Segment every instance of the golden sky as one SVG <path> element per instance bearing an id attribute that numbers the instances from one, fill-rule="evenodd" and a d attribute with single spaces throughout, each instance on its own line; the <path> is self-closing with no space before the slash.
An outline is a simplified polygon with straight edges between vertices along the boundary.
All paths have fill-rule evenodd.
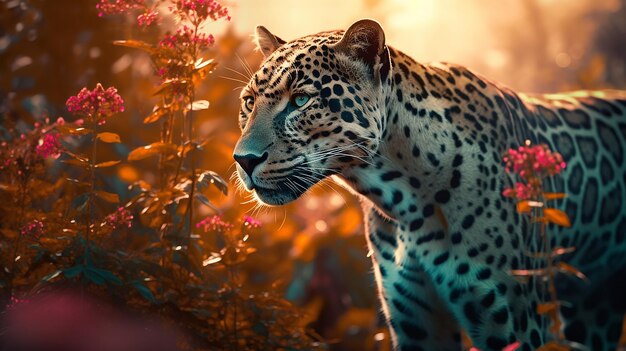
<path id="1" fill-rule="evenodd" d="M 309 0 L 231 0 L 229 6 L 233 19 L 232 24 L 238 33 L 244 35 L 251 34 L 255 26 L 261 24 L 280 37 L 286 40 L 325 30 L 346 28 L 355 21 L 362 18 L 374 18 L 382 24 L 389 44 L 405 52 L 421 62 L 446 61 L 466 65 L 490 77 L 522 90 L 540 90 L 545 87 L 533 75 L 543 75 L 537 64 L 548 70 L 558 70 L 576 66 L 578 60 L 583 59 L 588 44 L 589 34 L 597 25 L 592 14 L 616 10 L 619 6 L 619 0 Z"/>

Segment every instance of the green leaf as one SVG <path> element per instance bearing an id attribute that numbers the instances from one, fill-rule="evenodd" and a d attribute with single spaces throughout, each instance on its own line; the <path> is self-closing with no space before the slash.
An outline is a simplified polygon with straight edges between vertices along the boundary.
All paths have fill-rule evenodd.
<path id="1" fill-rule="evenodd" d="M 95 168 L 104 168 L 114 166 L 121 162 L 119 161 L 107 161 L 105 162 L 99 163 L 95 165 Z"/>
<path id="2" fill-rule="evenodd" d="M 121 141 L 119 134 L 107 132 L 97 133 L 97 138 L 102 141 L 108 143 L 120 143 Z"/>
<path id="3" fill-rule="evenodd" d="M 200 192 L 203 188 L 207 188 L 211 184 L 215 185 L 223 194 L 227 195 L 228 189 L 228 185 L 224 179 L 219 176 L 216 172 L 206 170 L 208 171 L 203 172 L 198 176 L 197 181 L 197 188 Z"/>
<path id="4" fill-rule="evenodd" d="M 118 195 L 116 194 L 98 190 L 99 191 L 95 191 L 95 195 L 104 200 L 111 203 L 119 203 L 120 200 Z"/>
<path id="5" fill-rule="evenodd" d="M 172 154 L 177 152 L 177 146 L 169 143 L 156 142 L 149 145 L 137 148 L 129 153 L 128 158 L 129 161 L 135 161 L 144 159 L 149 157 L 154 156 L 161 154 Z"/>
<path id="6" fill-rule="evenodd" d="M 197 100 L 186 106 L 186 109 L 189 110 L 195 111 L 204 110 L 208 109 L 210 104 L 209 101 L 205 100 Z"/>
<path id="7" fill-rule="evenodd" d="M 69 207 L 77 209 L 78 211 L 82 211 L 86 205 L 88 201 L 89 197 L 89 193 L 84 193 L 75 197 L 71 203 Z"/>
<path id="8" fill-rule="evenodd" d="M 88 279 L 90 281 L 97 285 L 104 285 L 105 283 L 105 279 L 100 275 L 91 269 L 85 269 L 84 272 L 84 277 Z"/>
<path id="9" fill-rule="evenodd" d="M 132 283 L 132 285 L 141 295 L 143 297 L 147 300 L 153 303 L 157 303 L 157 301 L 151 290 L 145 285 L 142 282 L 136 281 Z"/>
<path id="10" fill-rule="evenodd" d="M 97 284 L 99 284 L 95 281 L 101 281 L 111 283 L 117 285 L 121 285 L 122 281 L 115 275 L 110 271 L 104 269 L 93 267 L 87 267 L 85 270 L 85 276 L 93 281 Z M 91 279 L 95 277 L 97 279 Z"/>
<path id="11" fill-rule="evenodd" d="M 81 264 L 74 266 L 67 269 L 63 270 L 63 274 L 68 278 L 71 279 L 78 276 L 79 275 L 85 270 L 85 266 Z"/>

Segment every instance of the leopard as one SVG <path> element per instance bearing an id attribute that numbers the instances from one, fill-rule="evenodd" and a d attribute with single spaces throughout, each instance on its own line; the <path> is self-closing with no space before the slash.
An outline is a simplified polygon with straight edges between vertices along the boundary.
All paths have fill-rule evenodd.
<path id="1" fill-rule="evenodd" d="M 549 318 L 537 312 L 545 297 L 542 280 L 532 276 L 522 280 L 511 273 L 534 264 L 528 251 L 537 240 L 527 215 L 517 212 L 514 199 L 503 197 L 502 190 L 514 183 L 514 175 L 507 173 L 501 159 L 506 151 L 528 142 L 559 152 L 567 165 L 562 174 L 546 183 L 546 190 L 568 194 L 551 205 L 567 213 L 572 227 L 549 226 L 551 247 L 576 249 L 562 256 L 561 260 L 587 276 L 584 281 L 560 273 L 555 279 L 560 302 L 557 307 L 564 322 L 560 330 L 568 340 L 587 350 L 616 350 L 626 307 L 626 154 L 626 92 L 617 90 L 576 91 L 556 94 L 522 94 L 459 65 L 443 62 L 422 64 L 386 43 L 384 28 L 374 19 L 361 19 L 345 30 L 325 31 L 286 42 L 261 25 L 255 29 L 256 44 L 264 59 L 241 92 L 238 120 L 241 133 L 233 152 L 238 177 L 243 185 L 260 203 L 276 207 L 296 200 L 326 178 L 336 182 L 358 197 L 364 216 L 364 229 L 382 314 L 388 326 L 394 350 L 462 350 L 464 333 L 479 350 L 499 350 L 519 342 L 519 350 L 535 350 L 554 338 Z"/>

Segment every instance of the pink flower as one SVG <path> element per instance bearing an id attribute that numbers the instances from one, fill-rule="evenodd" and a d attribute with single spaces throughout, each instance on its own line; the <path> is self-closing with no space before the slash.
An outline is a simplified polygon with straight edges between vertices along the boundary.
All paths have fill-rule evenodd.
<path id="1" fill-rule="evenodd" d="M 56 133 L 49 133 L 44 135 L 43 139 L 40 139 L 39 143 L 36 148 L 36 154 L 43 158 L 52 157 L 56 158 L 59 156 L 61 149 L 60 143 L 58 139 L 59 135 Z"/>
<path id="2" fill-rule="evenodd" d="M 132 225 L 133 215 L 126 208 L 122 207 L 118 207 L 116 212 L 109 214 L 105 219 L 105 224 L 111 227 L 115 230 L 125 227 L 130 229 Z"/>
<path id="3" fill-rule="evenodd" d="M 247 215 L 244 215 L 243 219 L 242 219 L 244 226 L 252 228 L 257 228 L 261 226 L 263 224 L 259 220 Z"/>
<path id="4" fill-rule="evenodd" d="M 223 232 L 232 228 L 234 226 L 230 222 L 224 221 L 221 216 L 216 215 L 209 217 L 207 217 L 196 224 L 196 228 L 200 229 L 201 227 L 204 232 L 213 231 Z"/>
<path id="5" fill-rule="evenodd" d="M 519 174 L 522 178 L 527 179 L 534 177 L 542 178 L 548 176 L 559 175 L 566 165 L 561 155 L 557 152 L 553 152 L 545 145 L 536 145 L 532 146 L 521 146 L 516 150 L 510 148 L 503 158 L 507 171 Z"/>
<path id="6" fill-rule="evenodd" d="M 20 234 L 24 236 L 31 236 L 37 238 L 41 237 L 44 233 L 44 223 L 38 220 L 34 220 L 23 226 L 20 230 Z"/>
<path id="7" fill-rule="evenodd" d="M 519 200 L 524 200 L 537 198 L 542 189 L 535 187 L 530 184 L 526 184 L 521 182 L 516 182 L 515 187 L 506 189 L 502 192 L 503 196 L 508 197 L 515 198 Z"/>
<path id="8" fill-rule="evenodd" d="M 20 299 L 12 296 L 9 301 L 9 302 L 6 306 L 6 310 L 12 310 L 16 308 L 20 305 L 26 304 L 30 301 L 26 299 Z"/>
<path id="9" fill-rule="evenodd" d="M 230 20 L 230 16 L 228 14 L 228 9 L 224 7 L 218 2 L 214 0 L 178 0 L 175 4 L 177 12 L 197 20 L 202 21 L 209 19 L 214 20 L 214 21 L 224 17 Z"/>
<path id="10" fill-rule="evenodd" d="M 518 174 L 524 182 L 517 182 L 514 188 L 507 188 L 502 192 L 502 196 L 514 198 L 521 200 L 534 199 L 538 199 L 542 191 L 541 180 L 546 177 L 560 174 L 566 165 L 561 155 L 557 152 L 553 152 L 545 145 L 537 145 L 529 146 L 521 146 L 517 149 L 509 149 L 503 158 L 506 165 L 506 171 Z"/>
<path id="11" fill-rule="evenodd" d="M 148 11 L 143 13 L 137 17 L 137 22 L 139 26 L 143 27 L 147 27 L 153 24 L 158 19 L 159 13 L 156 11 Z"/>
<path id="12" fill-rule="evenodd" d="M 166 35 L 159 43 L 159 47 L 180 51 L 185 51 L 195 46 L 196 49 L 203 50 L 214 44 L 215 40 L 213 35 L 204 33 L 195 33 L 193 29 L 187 26 L 184 26 L 177 30 L 175 34 Z"/>
<path id="13" fill-rule="evenodd" d="M 124 110 L 124 102 L 121 96 L 117 93 L 117 89 L 113 87 L 110 87 L 105 90 L 99 82 L 93 90 L 89 90 L 86 88 L 81 89 L 78 94 L 69 98 L 66 103 L 68 111 L 78 114 L 85 115 L 92 118 L 98 118 L 99 124 L 104 124 L 104 117 L 109 117 L 116 113 L 123 112 Z"/>
<path id="14" fill-rule="evenodd" d="M 123 13 L 131 9 L 142 7 L 145 7 L 145 0 L 100 0 L 100 2 L 95 6 L 98 11 L 98 16 L 102 17 L 106 14 L 118 14 Z"/>

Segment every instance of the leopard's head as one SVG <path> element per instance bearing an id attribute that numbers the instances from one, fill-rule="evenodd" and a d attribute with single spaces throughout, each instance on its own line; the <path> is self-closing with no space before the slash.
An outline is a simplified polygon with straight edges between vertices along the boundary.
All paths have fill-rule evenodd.
<path id="1" fill-rule="evenodd" d="M 325 32 L 286 42 L 259 25 L 256 30 L 257 44 L 265 59 L 259 69 L 242 90 L 239 120 L 242 135 L 234 150 L 238 174 L 247 191 L 254 190 L 259 200 L 270 205 L 281 205 L 296 199 L 319 181 L 332 174 L 340 174 L 348 168 L 369 162 L 371 155 L 377 151 L 384 128 L 385 100 L 382 88 L 390 73 L 391 63 L 382 28 L 376 21 L 366 19 L 354 23 L 348 30 Z"/>

